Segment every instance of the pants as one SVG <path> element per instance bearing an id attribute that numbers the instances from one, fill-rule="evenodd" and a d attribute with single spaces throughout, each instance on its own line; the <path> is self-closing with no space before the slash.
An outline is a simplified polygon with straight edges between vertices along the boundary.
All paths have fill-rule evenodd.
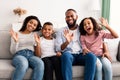
<path id="1" fill-rule="evenodd" d="M 60 57 L 54 56 L 50 57 L 46 57 L 42 59 L 44 61 L 45 67 L 44 76 L 44 80 L 53 80 L 53 70 L 55 73 L 56 80 L 62 80 L 62 76 L 61 69 Z"/>
<path id="2" fill-rule="evenodd" d="M 26 72 L 29 67 L 30 66 L 33 70 L 32 76 L 32 80 L 42 80 L 43 79 L 44 69 L 44 64 L 42 60 L 38 57 L 34 56 L 34 52 L 30 50 L 26 49 L 25 50 L 21 50 L 17 52 L 12 61 L 13 67 L 14 65 L 15 69 L 12 76 L 12 80 L 23 80 L 24 76 Z"/>
<path id="3" fill-rule="evenodd" d="M 96 56 L 92 53 L 88 53 L 85 55 L 81 54 L 83 53 L 77 54 L 72 54 L 69 52 L 64 52 L 61 57 L 62 70 L 63 80 L 72 80 L 72 65 L 77 65 L 75 64 L 80 65 L 86 66 L 85 67 L 84 71 L 85 69 L 84 76 L 84 80 L 94 80 L 94 78 L 96 67 Z"/>
<path id="4" fill-rule="evenodd" d="M 105 57 L 98 57 L 97 60 L 97 64 L 96 71 L 95 80 L 102 80 L 103 77 L 104 79 L 105 80 L 112 80 L 112 69 L 111 62 Z M 103 76 L 102 77 L 102 73 L 105 75 Z M 102 72 L 102 71 L 103 71 L 103 72 Z"/>

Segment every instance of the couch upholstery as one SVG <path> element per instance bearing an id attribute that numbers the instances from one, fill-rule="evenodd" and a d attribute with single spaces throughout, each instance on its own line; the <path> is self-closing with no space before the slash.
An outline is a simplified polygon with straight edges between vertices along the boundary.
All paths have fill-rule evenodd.
<path id="1" fill-rule="evenodd" d="M 11 54 L 9 50 L 10 48 L 10 35 L 8 30 L 1 30 L 0 33 L 0 80 L 10 80 L 10 79 L 12 75 L 12 71 L 13 73 L 14 68 L 11 64 L 12 55 Z M 112 64 L 113 74 L 113 80 L 120 80 L 120 69 L 119 71 L 120 67 L 120 63 L 116 58 L 117 53 L 118 49 L 118 47 L 119 39 L 116 39 L 112 40 L 104 40 L 107 42 L 109 50 L 113 60 Z M 73 80 L 83 80 L 84 72 L 84 66 L 73 66 Z M 29 68 L 24 78 L 25 79 L 32 79 L 30 78 L 32 70 L 30 69 Z"/>

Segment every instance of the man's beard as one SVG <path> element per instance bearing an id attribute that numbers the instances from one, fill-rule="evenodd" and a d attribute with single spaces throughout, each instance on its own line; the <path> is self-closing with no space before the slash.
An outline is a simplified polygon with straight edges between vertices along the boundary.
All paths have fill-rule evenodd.
<path id="1" fill-rule="evenodd" d="M 69 24 L 69 22 L 66 22 L 69 28 L 73 28 L 76 24 L 76 20 L 74 20 L 73 24 Z"/>

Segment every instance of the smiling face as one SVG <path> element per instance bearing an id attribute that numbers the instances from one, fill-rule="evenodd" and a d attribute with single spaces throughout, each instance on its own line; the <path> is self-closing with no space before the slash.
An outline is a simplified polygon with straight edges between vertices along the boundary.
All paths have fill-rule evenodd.
<path id="1" fill-rule="evenodd" d="M 33 19 L 32 18 L 29 22 L 28 20 L 27 26 L 25 31 L 31 32 L 35 30 L 36 29 L 38 24 L 37 20 Z"/>
<path id="2" fill-rule="evenodd" d="M 51 25 L 44 25 L 42 29 L 42 35 L 47 39 L 51 39 L 53 32 L 53 26 Z"/>
<path id="3" fill-rule="evenodd" d="M 69 11 L 66 12 L 66 16 L 65 20 L 66 18 L 66 23 L 67 23 L 69 28 L 71 28 L 75 27 L 78 16 L 77 16 L 76 12 L 75 12 L 71 10 Z"/>
<path id="4" fill-rule="evenodd" d="M 92 21 L 89 19 L 85 19 L 83 23 L 84 29 L 87 33 L 89 35 L 93 34 L 94 33 L 94 29 Z"/>

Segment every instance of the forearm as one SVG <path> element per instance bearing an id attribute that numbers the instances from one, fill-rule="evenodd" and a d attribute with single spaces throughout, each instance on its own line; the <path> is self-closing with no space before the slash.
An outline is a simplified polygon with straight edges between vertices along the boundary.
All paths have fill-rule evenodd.
<path id="1" fill-rule="evenodd" d="M 119 37 L 117 33 L 108 25 L 107 28 L 115 38 L 118 38 Z"/>
<path id="2" fill-rule="evenodd" d="M 35 49 L 35 55 L 39 57 L 41 56 L 40 44 L 38 44 L 34 47 Z"/>
<path id="3" fill-rule="evenodd" d="M 14 41 L 12 37 L 11 39 L 10 52 L 13 54 L 15 54 L 17 50 L 18 46 L 19 43 Z"/>
<path id="4" fill-rule="evenodd" d="M 67 46 L 69 43 L 67 40 L 66 42 L 64 42 L 61 46 L 61 50 L 64 50 Z"/>

